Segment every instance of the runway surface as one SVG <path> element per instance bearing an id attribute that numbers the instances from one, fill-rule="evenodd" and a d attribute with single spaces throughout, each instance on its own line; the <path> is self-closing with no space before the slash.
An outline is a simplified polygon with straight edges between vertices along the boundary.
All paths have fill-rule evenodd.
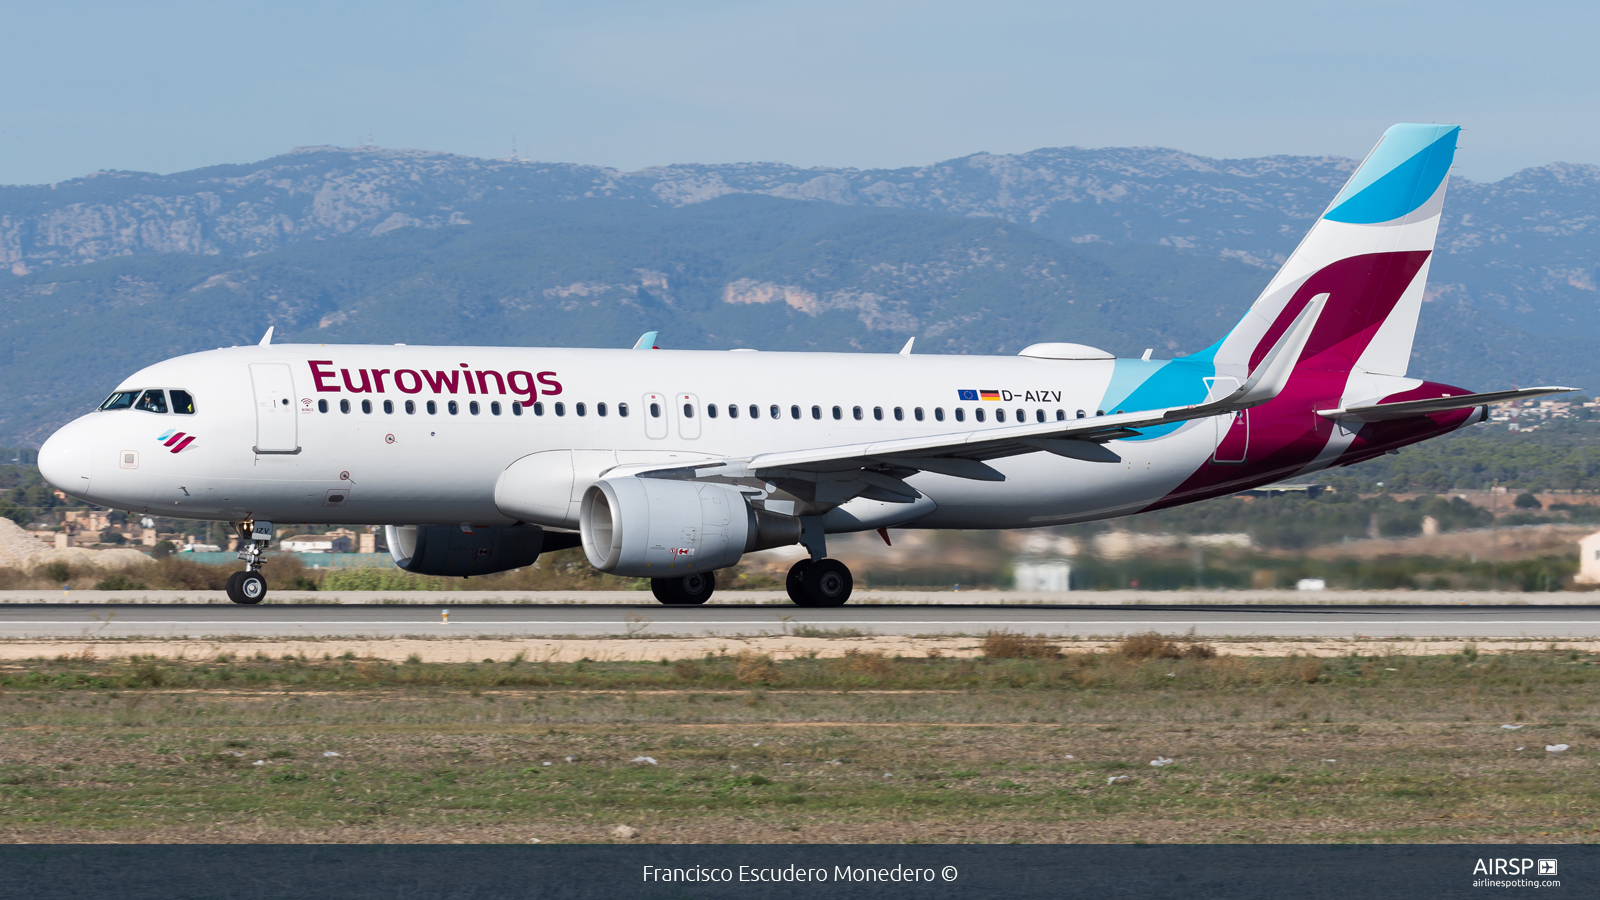
<path id="1" fill-rule="evenodd" d="M 938 606 L 853 606 L 824 610 L 764 606 L 671 608 L 656 605 L 598 607 L 464 606 L 261 606 L 257 607 L 32 605 L 0 608 L 0 638 L 209 638 L 402 637 L 716 636 L 798 634 L 823 637 L 829 634 L 926 635 L 979 634 L 994 630 L 1076 637 L 1109 636 L 1146 631 L 1212 637 L 1356 637 L 1600 639 L 1600 607 L 1531 608 L 1527 607 L 1116 607 L 1030 606 L 1026 608 Z"/>

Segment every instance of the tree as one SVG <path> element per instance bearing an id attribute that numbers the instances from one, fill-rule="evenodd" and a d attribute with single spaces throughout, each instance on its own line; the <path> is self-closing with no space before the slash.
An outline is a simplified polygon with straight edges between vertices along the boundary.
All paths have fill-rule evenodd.
<path id="1" fill-rule="evenodd" d="M 1514 506 L 1519 509 L 1541 509 L 1542 505 L 1532 493 L 1523 493 L 1516 496 L 1514 500 Z"/>

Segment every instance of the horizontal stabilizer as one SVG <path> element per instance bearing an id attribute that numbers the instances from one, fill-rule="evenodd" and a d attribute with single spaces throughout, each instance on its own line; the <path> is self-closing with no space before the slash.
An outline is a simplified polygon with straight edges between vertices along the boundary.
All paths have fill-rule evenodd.
<path id="1" fill-rule="evenodd" d="M 1382 403 L 1369 402 L 1336 409 L 1318 410 L 1318 415 L 1331 419 L 1355 419 L 1363 421 L 1381 421 L 1470 408 L 1512 400 L 1519 400 L 1579 390 L 1575 388 L 1552 386 L 1537 387 L 1460 395 L 1451 397 Z"/>

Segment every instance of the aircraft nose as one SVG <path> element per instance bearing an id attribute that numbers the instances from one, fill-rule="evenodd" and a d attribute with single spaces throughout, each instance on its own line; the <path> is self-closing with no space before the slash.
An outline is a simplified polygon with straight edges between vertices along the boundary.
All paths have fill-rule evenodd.
<path id="1" fill-rule="evenodd" d="M 90 483 L 92 456 L 92 441 L 87 426 L 80 420 L 63 427 L 48 439 L 40 449 L 38 457 L 38 467 L 42 476 L 51 484 L 69 494 L 78 495 L 87 494 Z"/>

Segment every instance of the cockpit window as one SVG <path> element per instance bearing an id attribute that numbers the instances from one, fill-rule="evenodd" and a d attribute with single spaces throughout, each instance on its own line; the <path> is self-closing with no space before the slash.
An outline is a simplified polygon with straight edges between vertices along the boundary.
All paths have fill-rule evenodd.
<path id="1" fill-rule="evenodd" d="M 120 391 L 112 394 L 100 405 L 99 410 L 117 410 L 131 408 L 139 395 L 139 391 Z"/>
<path id="2" fill-rule="evenodd" d="M 182 415 L 193 415 L 195 411 L 193 399 L 187 391 L 174 389 L 170 391 L 170 396 L 173 412 Z"/>
<path id="3" fill-rule="evenodd" d="M 157 389 L 151 389 L 144 392 L 135 405 L 135 409 L 154 413 L 165 414 L 168 410 L 164 391 Z"/>

